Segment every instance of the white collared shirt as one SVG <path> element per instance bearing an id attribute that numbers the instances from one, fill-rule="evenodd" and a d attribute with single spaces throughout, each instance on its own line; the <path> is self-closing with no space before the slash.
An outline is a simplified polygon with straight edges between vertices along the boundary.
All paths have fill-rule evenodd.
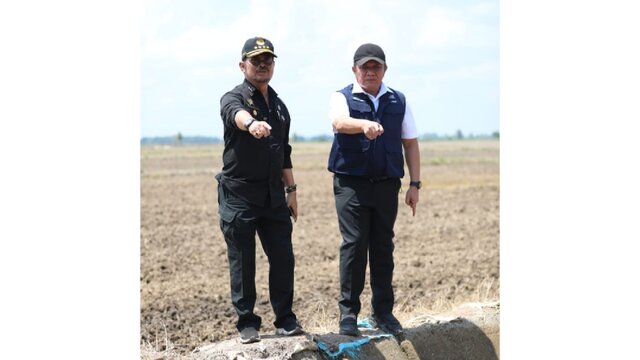
<path id="1" fill-rule="evenodd" d="M 329 118 L 332 123 L 334 119 L 340 116 L 350 116 L 347 101 L 343 94 L 339 92 L 332 92 L 330 100 Z M 412 139 L 418 137 L 418 133 L 414 118 L 410 106 L 407 100 L 402 126 L 401 139 Z M 375 111 L 377 111 L 380 97 L 387 92 L 391 92 L 383 82 L 377 96 L 374 96 L 365 92 L 356 81 L 353 85 L 352 93 L 364 93 L 370 98 L 374 105 Z M 335 134 L 337 129 L 333 128 Z"/>

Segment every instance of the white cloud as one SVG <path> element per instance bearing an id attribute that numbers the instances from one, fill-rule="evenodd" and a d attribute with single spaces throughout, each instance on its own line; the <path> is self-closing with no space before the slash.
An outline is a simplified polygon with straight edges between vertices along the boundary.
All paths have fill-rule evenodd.
<path id="1" fill-rule="evenodd" d="M 434 81 L 468 80 L 481 78 L 489 76 L 494 77 L 499 73 L 499 65 L 495 62 L 483 62 L 481 63 L 461 67 L 450 70 L 435 72 L 429 75 L 429 80 Z"/>
<path id="2" fill-rule="evenodd" d="M 210 19 L 216 26 L 208 26 L 196 24 L 172 37 L 159 36 L 161 26 L 168 24 L 175 16 L 169 11 L 158 14 L 148 13 L 144 22 L 142 52 L 144 58 L 162 59 L 184 63 L 191 63 L 226 58 L 236 53 L 239 58 L 242 43 L 248 38 L 259 35 L 269 38 L 286 36 L 289 30 L 288 21 L 292 6 L 292 0 L 284 0 L 273 3 L 262 0 L 251 1 L 247 9 L 245 13 L 237 17 L 230 23 L 224 23 L 223 19 Z"/>
<path id="3" fill-rule="evenodd" d="M 424 24 L 418 37 L 418 44 L 430 46 L 445 46 L 452 45 L 460 41 L 466 32 L 466 26 L 457 13 L 449 9 L 442 7 L 432 7 L 427 9 L 424 18 Z"/>
<path id="4" fill-rule="evenodd" d="M 217 97 L 238 83 L 243 78 L 237 67 L 241 47 L 246 39 L 255 36 L 263 36 L 273 41 L 278 58 L 272 85 L 284 98 L 291 111 L 299 118 L 321 121 L 298 122 L 296 131 L 312 134 L 328 129 L 323 121 L 329 94 L 353 80 L 351 69 L 352 56 L 357 46 L 365 42 L 373 42 L 381 45 L 387 54 L 390 70 L 385 79 L 390 86 L 403 90 L 412 99 L 429 99 L 448 89 L 447 83 L 479 83 L 494 86 L 498 70 L 497 52 L 487 51 L 498 47 L 497 3 L 490 1 L 436 5 L 418 0 L 399 0 L 392 2 L 377 0 L 328 0 L 324 1 L 302 0 L 256 0 L 218 3 L 214 5 L 206 0 L 183 2 L 172 0 L 146 1 L 147 8 L 144 13 L 142 35 L 142 85 L 148 97 L 142 110 L 144 123 L 153 117 L 149 114 L 159 102 L 154 97 L 165 92 L 189 94 L 188 99 L 176 99 L 166 108 L 181 114 L 198 102 L 203 102 L 196 108 L 215 107 Z M 196 121 L 196 115 L 174 115 L 164 110 L 152 116 L 178 117 L 183 121 Z M 435 104 L 425 110 L 416 103 L 414 112 L 447 113 Z M 208 125 L 220 131 L 218 121 Z M 151 88 L 156 86 L 160 89 L 154 92 Z"/>
<path id="5" fill-rule="evenodd" d="M 206 28 L 198 26 L 194 26 L 182 34 L 176 37 L 168 39 L 156 39 L 149 42 L 143 46 L 143 52 L 144 56 L 160 58 L 170 58 L 179 62 L 192 62 L 202 60 L 206 60 L 215 57 L 216 53 L 222 48 L 223 52 L 225 43 L 217 40 L 224 38 L 225 34 L 214 28 Z"/>
<path id="6" fill-rule="evenodd" d="M 290 26 L 291 19 L 296 15 L 292 13 L 295 3 L 291 0 L 253 0 L 250 6 L 249 17 L 244 25 L 248 24 L 252 24 L 254 33 L 247 36 L 246 38 L 254 36 L 260 36 L 276 38 L 281 38 L 286 37 L 290 30 Z M 268 34 L 264 32 L 268 29 Z"/>
<path id="7" fill-rule="evenodd" d="M 497 16 L 498 12 L 498 6 L 497 2 L 483 2 L 481 3 L 472 4 L 468 9 L 469 14 L 475 16 Z"/>
<path id="8" fill-rule="evenodd" d="M 270 0 L 255 0 L 238 9 L 241 13 L 230 23 L 211 18 L 213 26 L 197 24 L 171 37 L 158 37 L 160 28 L 176 18 L 168 6 L 162 13 L 147 13 L 144 21 L 142 52 L 144 58 L 161 58 L 186 63 L 226 58 L 239 51 L 240 44 L 249 37 L 260 35 L 273 40 L 276 46 L 286 41 L 287 47 L 298 53 L 320 56 L 319 45 L 333 56 L 348 59 L 357 46 L 365 42 L 376 42 L 391 53 L 396 53 L 396 59 L 402 56 L 404 50 L 415 45 L 433 47 L 457 46 L 475 37 L 465 20 L 464 13 L 442 6 L 425 7 L 422 2 L 412 2 L 402 5 L 381 1 L 356 0 L 347 2 L 340 0 L 316 1 Z M 482 3 L 464 10 L 471 18 L 474 13 L 486 13 L 492 5 Z M 408 19 L 399 27 L 390 25 L 403 18 Z M 421 15 L 420 20 L 411 20 L 411 15 Z"/>

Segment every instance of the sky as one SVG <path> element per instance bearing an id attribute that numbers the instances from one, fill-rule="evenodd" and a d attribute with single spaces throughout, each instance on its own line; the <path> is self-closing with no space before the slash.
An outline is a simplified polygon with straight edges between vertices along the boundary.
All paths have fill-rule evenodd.
<path id="1" fill-rule="evenodd" d="M 141 136 L 168 136 L 180 133 L 186 136 L 222 136 L 223 129 L 219 111 L 219 98 L 244 79 L 238 67 L 242 45 L 246 39 L 256 36 L 265 37 L 273 42 L 277 58 L 271 85 L 288 106 L 292 117 L 291 134 L 310 136 L 332 133 L 328 112 L 329 94 L 355 81 L 351 69 L 355 49 L 362 43 L 376 43 L 384 49 L 389 67 L 384 79 L 386 85 L 404 92 L 414 113 L 419 133 L 454 134 L 460 129 L 464 134 L 490 134 L 499 130 L 499 3 L 493 0 L 426 1 L 414 0 L 385 1 L 343 0 L 315 1 L 310 0 L 188 1 L 143 1 L 141 24 L 141 97 L 140 108 Z"/>

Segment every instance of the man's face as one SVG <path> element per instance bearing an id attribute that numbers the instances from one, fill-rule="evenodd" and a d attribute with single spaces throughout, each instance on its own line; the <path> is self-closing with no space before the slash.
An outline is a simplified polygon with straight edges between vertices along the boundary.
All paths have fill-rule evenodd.
<path id="1" fill-rule="evenodd" d="M 370 60 L 362 65 L 354 65 L 352 69 L 356 77 L 356 80 L 363 89 L 366 92 L 373 95 L 377 95 L 387 68 L 386 64 L 381 64 L 374 60 Z"/>
<path id="2" fill-rule="evenodd" d="M 261 54 L 251 57 L 246 58 L 243 62 L 240 63 L 240 67 L 244 74 L 246 79 L 255 85 L 266 84 L 271 80 L 275 64 L 273 55 L 267 53 L 265 54 Z"/>

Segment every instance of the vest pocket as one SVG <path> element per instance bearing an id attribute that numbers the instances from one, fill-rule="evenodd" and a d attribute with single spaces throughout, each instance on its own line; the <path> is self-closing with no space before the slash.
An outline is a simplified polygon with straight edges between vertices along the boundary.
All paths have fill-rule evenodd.
<path id="1" fill-rule="evenodd" d="M 386 153 L 387 167 L 387 175 L 391 177 L 404 177 L 404 162 L 403 155 L 402 151 L 398 152 L 399 151 L 388 151 L 388 148 Z"/>
<path id="2" fill-rule="evenodd" d="M 360 151 L 346 150 L 346 149 L 342 152 L 337 154 L 334 163 L 334 169 L 341 173 L 346 173 L 354 175 L 364 175 L 367 165 L 367 160 L 366 153 Z"/>
<path id="3" fill-rule="evenodd" d="M 365 153 L 369 149 L 371 141 L 362 134 L 348 135 L 342 134 L 338 134 L 337 138 L 337 142 L 340 148 L 355 151 L 359 150 Z"/>

